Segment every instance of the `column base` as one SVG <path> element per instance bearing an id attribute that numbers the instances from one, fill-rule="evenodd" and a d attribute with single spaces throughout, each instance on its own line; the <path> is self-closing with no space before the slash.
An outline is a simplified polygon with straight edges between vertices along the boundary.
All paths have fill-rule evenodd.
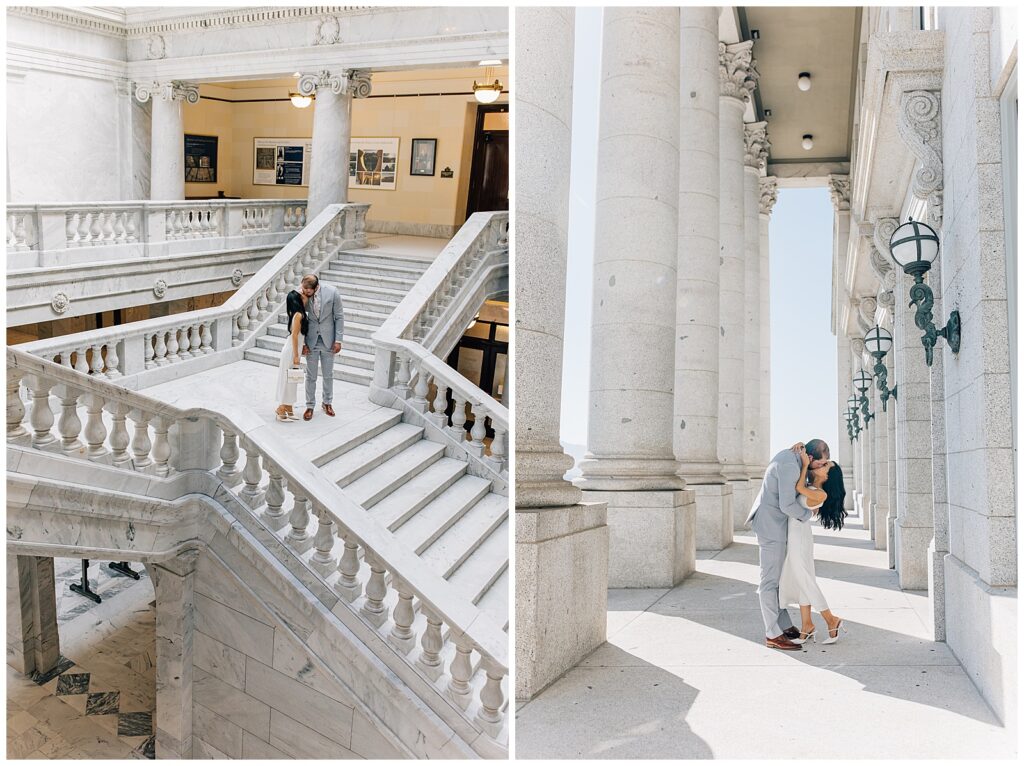
<path id="1" fill-rule="evenodd" d="M 872 537 L 874 541 L 874 546 L 876 550 L 885 550 L 887 546 L 888 531 L 887 526 L 888 511 L 885 507 L 880 507 L 878 503 L 873 503 L 872 508 L 873 522 Z"/>
<path id="2" fill-rule="evenodd" d="M 896 553 L 895 530 L 895 524 L 896 518 L 893 512 L 889 511 L 886 518 L 887 540 L 888 564 L 889 569 L 895 569 Z"/>
<path id="3" fill-rule="evenodd" d="M 913 527 L 904 525 L 901 519 L 897 519 L 895 526 L 896 548 L 896 566 L 899 576 L 900 588 L 906 590 L 927 590 L 929 585 L 928 576 L 928 549 L 934 535 L 932 527 Z"/>
<path id="4" fill-rule="evenodd" d="M 761 479 L 756 481 L 757 487 L 752 489 L 751 480 L 747 479 L 729 480 L 728 485 L 732 491 L 732 507 L 733 531 L 739 531 L 746 528 L 746 519 L 749 514 L 752 502 L 760 488 Z"/>
<path id="5" fill-rule="evenodd" d="M 733 540 L 732 488 L 726 484 L 688 484 L 688 489 L 693 491 L 695 500 L 696 532 L 696 550 L 701 551 L 721 551 L 730 545 Z"/>
<path id="6" fill-rule="evenodd" d="M 654 588 L 673 587 L 696 569 L 696 508 L 693 492 L 688 490 L 630 491 L 607 492 L 584 490 L 584 501 L 607 503 L 607 523 L 609 534 L 608 588 Z"/>
<path id="7" fill-rule="evenodd" d="M 601 503 L 583 503 L 571 506 L 536 509 L 516 507 L 515 526 L 516 563 L 515 594 L 516 634 L 515 639 L 516 699 L 528 701 L 605 641 L 607 627 L 608 545 L 607 507 Z"/>
<path id="8" fill-rule="evenodd" d="M 586 458 L 579 463 L 582 475 L 574 480 L 574 484 L 584 491 L 606 491 L 615 493 L 637 491 L 642 492 L 683 490 L 686 482 L 676 474 L 680 467 L 676 460 L 669 458 L 628 458 L 596 457 L 588 453 Z"/>

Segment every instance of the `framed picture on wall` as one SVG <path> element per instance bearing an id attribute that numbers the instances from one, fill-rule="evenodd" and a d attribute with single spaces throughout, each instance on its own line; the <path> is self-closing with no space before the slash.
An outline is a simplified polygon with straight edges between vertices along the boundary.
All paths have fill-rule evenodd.
<path id="1" fill-rule="evenodd" d="M 352 138 L 350 146 L 349 179 L 349 188 L 388 190 L 396 190 L 396 185 L 399 144 L 399 137 L 382 137 L 380 138 Z"/>
<path id="2" fill-rule="evenodd" d="M 412 143 L 410 174 L 416 176 L 434 176 L 437 141 L 435 138 L 413 138 Z"/>
<path id="3" fill-rule="evenodd" d="M 218 136 L 208 136 L 185 134 L 184 139 L 184 167 L 185 181 L 191 183 L 216 183 Z"/>
<path id="4" fill-rule="evenodd" d="M 275 185 L 308 186 L 312 144 L 311 138 L 254 138 L 253 170 L 253 185 Z"/>

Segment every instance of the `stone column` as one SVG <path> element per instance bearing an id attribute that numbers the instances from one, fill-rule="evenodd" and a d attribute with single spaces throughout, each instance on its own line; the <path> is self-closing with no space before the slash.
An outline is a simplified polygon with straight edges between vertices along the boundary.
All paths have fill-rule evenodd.
<path id="1" fill-rule="evenodd" d="M 840 329 L 836 332 L 837 340 L 837 375 L 839 444 L 834 447 L 830 444 L 830 454 L 833 460 L 839 463 L 843 470 L 847 491 L 844 507 L 848 512 L 855 508 L 856 485 L 855 462 L 856 442 L 848 439 L 845 413 L 848 406 L 847 402 L 852 393 L 849 339 L 844 330 Z"/>
<path id="2" fill-rule="evenodd" d="M 745 316 L 744 159 L 745 149 L 743 117 L 746 104 L 756 86 L 757 76 L 752 57 L 752 40 L 734 45 L 719 44 L 720 86 L 719 150 L 720 156 L 720 271 L 719 454 L 724 474 L 733 490 L 733 521 L 735 529 L 742 528 L 750 507 L 749 477 L 744 459 L 744 394 Z"/>
<path id="3" fill-rule="evenodd" d="M 581 463 L 584 499 L 608 503 L 610 587 L 672 587 L 695 569 L 695 510 L 692 492 L 685 492 L 673 451 L 674 371 L 679 173 L 679 8 L 606 8 L 604 12 L 601 100 L 599 122 L 590 406 L 587 458 Z"/>
<path id="4" fill-rule="evenodd" d="M 863 492 L 863 480 L 862 445 L 865 437 L 863 420 L 858 413 L 858 417 L 861 427 L 861 433 L 851 445 L 851 461 L 853 468 L 850 482 L 853 498 L 853 509 L 857 514 L 861 514 L 861 499 Z M 848 351 L 846 358 L 848 374 L 844 381 L 848 393 L 843 402 L 844 410 L 849 397 L 856 393 L 851 382 L 855 368 L 854 363 L 855 355 L 850 345 L 852 339 L 847 334 L 846 343 Z M 863 516 L 860 517 L 863 523 Z M 856 321 L 852 317 L 851 321 Z"/>
<path id="5" fill-rule="evenodd" d="M 149 569 L 153 582 L 156 600 L 156 719 L 154 723 L 156 753 L 158 758 L 190 758 L 192 750 L 192 707 L 193 643 L 195 618 L 194 599 L 194 575 L 199 554 L 197 550 L 186 550 L 172 559 L 152 564 Z"/>
<path id="6" fill-rule="evenodd" d="M 182 101 L 194 104 L 199 102 L 199 91 L 196 85 L 178 81 L 161 83 L 137 84 L 135 91 L 136 98 L 142 102 L 152 99 L 151 132 L 151 162 L 150 199 L 162 201 L 184 201 L 184 133 L 182 109 Z"/>
<path id="7" fill-rule="evenodd" d="M 778 189 L 776 177 L 772 176 L 760 178 L 759 233 L 760 259 L 760 298 L 759 302 L 760 314 L 760 416 L 758 434 L 758 471 L 762 476 L 773 454 L 771 440 L 771 423 L 770 412 L 771 404 L 770 317 L 770 251 L 769 238 L 770 216 L 777 199 Z M 841 428 L 840 435 L 845 432 Z"/>
<path id="8" fill-rule="evenodd" d="M 873 488 L 873 456 L 872 445 L 876 423 L 874 419 L 867 421 L 860 402 L 861 392 L 854 387 L 853 392 L 858 398 L 858 411 L 860 415 L 862 430 L 859 442 L 859 508 L 863 525 L 870 533 L 873 528 L 872 503 L 874 499 Z M 851 370 L 854 378 L 864 369 L 865 346 L 862 336 L 863 330 L 854 316 L 853 320 L 857 335 L 850 339 L 852 358 Z M 853 310 L 859 314 L 859 302 L 854 305 Z M 870 397 L 870 388 L 865 395 Z"/>
<path id="9" fill-rule="evenodd" d="M 680 11 L 680 131 L 675 366 L 674 452 L 687 487 L 694 491 L 696 506 L 696 544 L 698 550 L 723 550 L 733 539 L 732 495 L 718 461 L 720 263 L 719 242 L 719 105 L 718 8 L 709 7 L 682 7 Z"/>
<path id="10" fill-rule="evenodd" d="M 764 473 L 764 466 L 760 465 L 760 396 L 761 298 L 760 209 L 760 176 L 766 166 L 770 145 L 767 135 L 767 122 L 758 122 L 744 126 L 744 324 L 744 365 L 743 450 L 745 469 L 749 479 L 749 497 L 753 498 L 759 490 Z"/>
<path id="11" fill-rule="evenodd" d="M 365 98 L 371 93 L 371 73 L 366 70 L 346 70 L 339 74 L 333 74 L 324 69 L 317 74 L 305 74 L 298 79 L 299 92 L 305 95 L 316 94 L 312 138 L 312 160 L 310 167 L 307 220 L 311 220 L 329 205 L 348 202 L 349 169 L 352 122 L 352 97 Z"/>
<path id="12" fill-rule="evenodd" d="M 53 559 L 48 557 L 26 556 L 7 554 L 7 664 L 22 675 L 39 680 L 54 675 L 60 664 L 59 636 L 57 618 Z"/>
<path id="13" fill-rule="evenodd" d="M 875 487 L 874 498 L 873 539 L 877 550 L 885 550 L 887 543 L 887 521 L 889 512 L 888 471 L 888 414 L 882 410 L 881 398 L 877 386 L 873 386 L 870 392 L 875 419 L 872 421 L 874 442 L 873 446 L 874 460 L 873 472 Z M 887 408 L 895 402 L 886 403 Z"/>
<path id="14" fill-rule="evenodd" d="M 608 533 L 605 504 L 580 504 L 581 491 L 562 478 L 573 462 L 559 446 L 569 193 L 569 176 L 561 165 L 570 154 L 575 10 L 571 8 L 521 8 L 516 15 L 516 54 L 520 77 L 516 104 L 522 119 L 516 140 L 533 150 L 517 152 L 516 255 L 515 259 L 517 399 L 515 431 L 516 487 L 516 698 L 527 701 L 605 641 L 608 576 Z"/>
<path id="15" fill-rule="evenodd" d="M 849 359 L 849 341 L 844 328 L 840 327 L 841 317 L 837 308 L 845 303 L 849 306 L 845 281 L 851 224 L 850 203 L 851 189 L 848 175 L 828 175 L 828 184 L 834 212 L 833 239 L 833 330 L 837 338 L 837 379 L 840 406 L 837 415 L 839 439 L 837 445 L 830 445 L 830 458 L 841 465 L 848 477 L 848 483 L 852 477 L 853 462 L 851 458 L 854 445 L 843 436 L 846 432 L 845 410 L 847 401 L 852 392 L 850 382 L 852 378 Z M 848 491 L 844 506 L 849 510 L 853 509 L 854 491 Z"/>

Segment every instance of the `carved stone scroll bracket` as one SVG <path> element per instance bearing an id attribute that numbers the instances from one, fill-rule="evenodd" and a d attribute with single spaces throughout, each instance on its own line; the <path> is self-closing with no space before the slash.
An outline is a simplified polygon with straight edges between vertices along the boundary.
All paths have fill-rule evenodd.
<path id="1" fill-rule="evenodd" d="M 942 210 L 943 167 L 942 163 L 941 108 L 940 91 L 914 90 L 905 92 L 901 96 L 897 129 L 904 142 L 922 166 L 912 176 L 911 190 L 915 197 L 929 203 L 929 219 L 941 226 Z"/>
<path id="2" fill-rule="evenodd" d="M 889 265 L 889 270 L 883 273 L 883 282 L 885 275 L 892 271 L 893 264 L 889 249 L 889 243 L 893 234 L 899 225 L 898 219 L 894 217 L 886 217 L 877 219 L 874 223 L 872 238 L 874 246 L 874 251 L 878 253 L 882 261 Z M 872 266 L 875 266 L 874 258 L 872 253 Z"/>

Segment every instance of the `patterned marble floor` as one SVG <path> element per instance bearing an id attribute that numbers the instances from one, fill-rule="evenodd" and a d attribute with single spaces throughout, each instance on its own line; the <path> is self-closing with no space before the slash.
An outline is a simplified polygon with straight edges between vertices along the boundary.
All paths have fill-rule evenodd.
<path id="1" fill-rule="evenodd" d="M 90 588 L 103 598 L 101 605 L 69 591 L 68 585 L 81 579 L 80 560 L 56 559 L 55 566 L 62 656 L 68 658 L 48 677 L 32 681 L 7 668 L 7 756 L 12 759 L 153 758 L 153 715 L 155 711 L 155 605 L 152 585 L 143 567 L 133 566 L 141 575 L 139 582 L 107 570 L 106 562 L 93 562 L 89 569 Z"/>

